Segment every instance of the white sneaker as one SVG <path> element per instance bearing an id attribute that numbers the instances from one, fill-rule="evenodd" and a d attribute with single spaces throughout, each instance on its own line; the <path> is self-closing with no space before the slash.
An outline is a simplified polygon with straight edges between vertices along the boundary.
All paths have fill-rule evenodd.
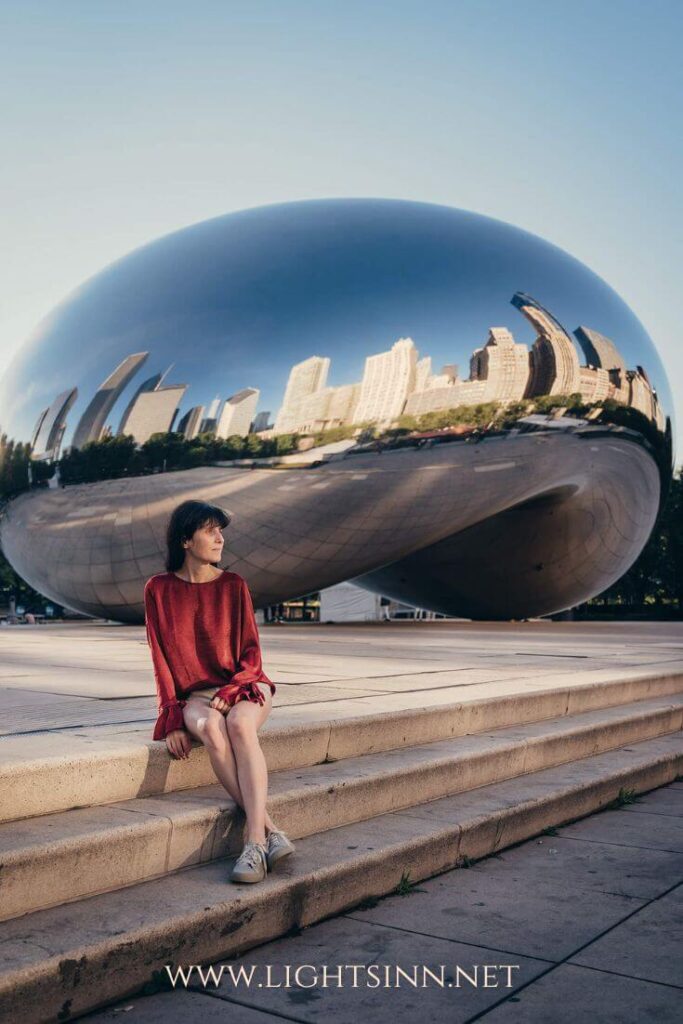
<path id="1" fill-rule="evenodd" d="M 252 883 L 260 881 L 266 877 L 268 866 L 265 847 L 255 841 L 247 841 L 230 874 L 230 880 L 236 882 L 247 882 Z"/>
<path id="2" fill-rule="evenodd" d="M 267 837 L 266 848 L 267 866 L 270 871 L 279 860 L 293 852 L 295 847 L 282 830 L 271 830 Z"/>

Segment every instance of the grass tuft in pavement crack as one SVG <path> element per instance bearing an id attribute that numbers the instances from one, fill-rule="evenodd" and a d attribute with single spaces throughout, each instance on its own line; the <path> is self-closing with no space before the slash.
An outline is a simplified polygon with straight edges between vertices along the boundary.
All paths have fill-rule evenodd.
<path id="1" fill-rule="evenodd" d="M 636 795 L 636 789 L 626 789 L 621 786 L 618 796 L 612 801 L 606 805 L 605 809 L 610 810 L 615 810 L 626 805 L 638 802 L 641 802 L 641 798 Z"/>
<path id="2" fill-rule="evenodd" d="M 427 890 L 417 887 L 416 883 L 410 881 L 410 871 L 404 871 L 398 884 L 395 890 L 395 894 L 403 896 L 416 892 L 424 892 Z"/>

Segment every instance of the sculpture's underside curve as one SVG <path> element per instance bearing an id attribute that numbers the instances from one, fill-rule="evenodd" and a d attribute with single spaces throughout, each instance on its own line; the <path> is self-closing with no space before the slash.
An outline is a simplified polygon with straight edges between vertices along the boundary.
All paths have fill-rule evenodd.
<path id="1" fill-rule="evenodd" d="M 56 600 L 88 613 L 131 622 L 143 621 L 142 588 L 147 577 L 164 569 L 164 529 L 171 508 L 186 497 L 201 498 L 230 508 L 235 518 L 227 531 L 224 564 L 247 578 L 257 607 L 278 602 L 353 578 L 362 586 L 432 610 L 469 617 L 510 618 L 548 613 L 569 607 L 612 584 L 636 558 L 655 523 L 660 495 L 659 470 L 645 447 L 618 435 L 553 431 L 440 445 L 436 448 L 357 454 L 311 469 L 253 470 L 214 467 L 30 493 L 11 503 L 2 525 L 2 546 L 30 584 Z"/>

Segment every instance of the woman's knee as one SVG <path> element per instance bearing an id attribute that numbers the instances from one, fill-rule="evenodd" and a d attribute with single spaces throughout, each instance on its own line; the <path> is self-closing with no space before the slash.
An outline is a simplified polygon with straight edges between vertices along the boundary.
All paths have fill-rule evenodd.
<path id="1" fill-rule="evenodd" d="M 228 737 L 232 742 L 241 743 L 247 742 L 255 737 L 257 724 L 255 717 L 242 714 L 235 714 L 234 708 L 228 715 L 226 721 Z"/>
<path id="2" fill-rule="evenodd" d="M 203 714 L 196 720 L 196 727 L 202 741 L 205 745 L 221 750 L 230 742 L 227 734 L 225 717 L 219 712 L 214 709 L 209 709 L 208 714 Z"/>

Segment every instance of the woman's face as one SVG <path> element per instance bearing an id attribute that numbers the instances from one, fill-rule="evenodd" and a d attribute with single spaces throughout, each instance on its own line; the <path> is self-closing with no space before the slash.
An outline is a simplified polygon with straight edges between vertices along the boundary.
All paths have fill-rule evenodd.
<path id="1" fill-rule="evenodd" d="M 185 550 L 193 555 L 197 560 L 208 563 L 214 563 L 220 561 L 224 544 L 221 528 L 217 525 L 208 524 L 197 529 L 190 540 L 184 542 Z"/>

